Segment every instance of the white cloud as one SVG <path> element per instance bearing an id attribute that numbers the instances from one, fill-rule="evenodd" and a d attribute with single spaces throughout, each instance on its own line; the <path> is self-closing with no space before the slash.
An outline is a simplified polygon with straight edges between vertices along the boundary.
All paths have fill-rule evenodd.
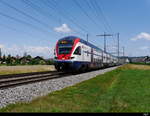
<path id="1" fill-rule="evenodd" d="M 13 56 L 20 55 L 18 56 L 23 56 L 24 52 L 28 52 L 26 53 L 34 57 L 37 56 L 41 56 L 45 58 L 48 58 L 53 57 L 53 53 L 54 49 L 53 51 L 54 48 L 53 47 L 41 46 L 23 46 L 14 45 L 10 46 L 4 46 L 6 47 L 2 49 L 2 53 L 7 55 L 10 54 Z"/>
<path id="2" fill-rule="evenodd" d="M 72 32 L 72 31 L 67 24 L 62 24 L 62 26 L 54 28 L 54 29 L 56 32 L 67 33 Z"/>
<path id="3" fill-rule="evenodd" d="M 25 51 L 29 54 L 36 56 L 43 56 L 49 58 L 53 56 L 53 50 L 54 52 L 53 48 L 45 46 L 26 46 L 25 48 L 24 46 L 24 51 Z"/>
<path id="4" fill-rule="evenodd" d="M 40 54 L 42 54 L 46 52 L 46 53 L 50 52 L 50 48 L 49 47 L 35 46 L 26 46 L 24 49 L 28 52 Z"/>
<path id="5" fill-rule="evenodd" d="M 150 48 L 150 47 L 146 46 L 143 46 L 138 49 L 142 50 L 146 50 Z"/>
<path id="6" fill-rule="evenodd" d="M 147 32 L 143 32 L 139 34 L 135 37 L 130 39 L 134 41 L 142 39 L 149 40 L 150 40 L 150 34 L 146 33 Z"/>
<path id="7" fill-rule="evenodd" d="M 4 45 L 0 44 L 0 48 L 4 48 Z"/>

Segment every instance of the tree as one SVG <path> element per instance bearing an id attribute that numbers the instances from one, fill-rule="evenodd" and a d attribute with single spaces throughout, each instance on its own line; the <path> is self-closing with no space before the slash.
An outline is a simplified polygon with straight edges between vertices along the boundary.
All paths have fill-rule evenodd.
<path id="1" fill-rule="evenodd" d="M 16 55 L 15 65 L 19 65 L 20 63 L 20 56 L 18 55 Z"/>
<path id="2" fill-rule="evenodd" d="M 6 61 L 6 57 L 4 53 L 2 60 L 4 63 Z"/>
<path id="3" fill-rule="evenodd" d="M 6 60 L 6 63 L 9 65 L 13 64 L 12 63 L 12 59 L 10 54 L 9 54 Z"/>
<path id="4" fill-rule="evenodd" d="M 25 56 L 29 59 L 32 59 L 32 56 L 30 55 Z"/>

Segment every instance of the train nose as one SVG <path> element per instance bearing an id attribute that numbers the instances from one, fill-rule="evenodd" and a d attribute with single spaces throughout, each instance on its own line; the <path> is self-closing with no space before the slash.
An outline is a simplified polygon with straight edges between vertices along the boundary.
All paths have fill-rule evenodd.
<path id="1" fill-rule="evenodd" d="M 64 60 L 71 59 L 69 55 L 61 55 L 59 58 L 59 59 Z"/>
<path id="2" fill-rule="evenodd" d="M 66 59 L 70 59 L 70 57 L 69 56 L 65 56 L 61 59 L 65 60 Z"/>

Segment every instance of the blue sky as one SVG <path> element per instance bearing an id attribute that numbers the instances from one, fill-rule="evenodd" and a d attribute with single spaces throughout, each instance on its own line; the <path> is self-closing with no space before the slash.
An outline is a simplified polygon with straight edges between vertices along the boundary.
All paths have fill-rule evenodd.
<path id="1" fill-rule="evenodd" d="M 117 42 L 116 33 L 120 32 L 120 52 L 122 52 L 122 47 L 125 46 L 125 55 L 132 56 L 141 56 L 150 55 L 150 12 L 150 0 L 12 0 L 0 0 L 0 46 L 2 49 L 3 54 L 12 54 L 13 56 L 18 55 L 22 56 L 26 52 L 34 56 L 38 55 L 47 58 L 53 57 L 53 50 L 57 40 L 65 36 L 74 35 L 86 39 L 86 34 L 89 33 L 89 41 L 99 47 L 103 49 L 103 38 L 95 36 L 98 34 L 103 34 L 104 32 L 115 35 L 112 37 L 107 37 L 107 52 L 116 52 L 116 48 Z"/>

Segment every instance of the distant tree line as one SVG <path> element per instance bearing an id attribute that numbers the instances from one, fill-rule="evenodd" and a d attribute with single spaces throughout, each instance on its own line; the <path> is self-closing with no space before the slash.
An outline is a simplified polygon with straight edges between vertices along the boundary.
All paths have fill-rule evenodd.
<path id="1" fill-rule="evenodd" d="M 0 56 L 0 65 L 11 65 L 9 66 L 16 65 L 52 65 L 54 63 L 53 59 L 44 59 L 44 58 L 39 56 L 33 57 L 30 55 L 25 54 L 23 57 L 20 57 L 18 54 L 16 57 L 12 56 L 9 54 L 7 57 L 6 55 Z"/>

